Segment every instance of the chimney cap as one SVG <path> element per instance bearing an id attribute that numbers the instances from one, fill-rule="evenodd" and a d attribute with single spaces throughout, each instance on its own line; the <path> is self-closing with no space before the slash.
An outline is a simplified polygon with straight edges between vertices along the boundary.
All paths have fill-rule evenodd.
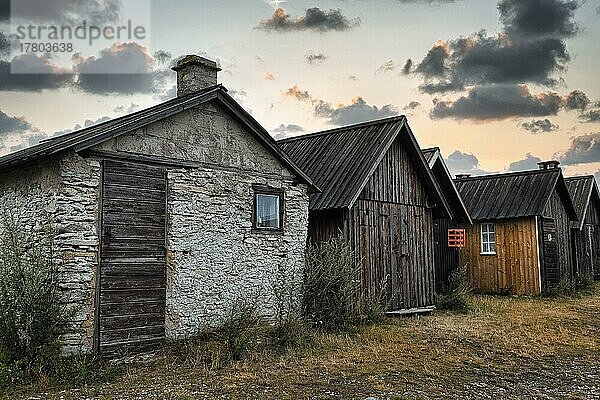
<path id="1" fill-rule="evenodd" d="M 193 65 L 197 65 L 202 66 L 206 68 L 212 69 L 218 72 L 222 70 L 217 64 L 216 62 L 200 56 L 196 55 L 187 55 L 179 60 L 176 66 L 172 67 L 172 70 L 179 71 L 185 68 Z"/>
<path id="2" fill-rule="evenodd" d="M 547 161 L 542 161 L 537 163 L 539 167 L 540 170 L 556 169 L 559 168 L 560 164 L 560 162 L 556 160 L 551 160 Z"/>

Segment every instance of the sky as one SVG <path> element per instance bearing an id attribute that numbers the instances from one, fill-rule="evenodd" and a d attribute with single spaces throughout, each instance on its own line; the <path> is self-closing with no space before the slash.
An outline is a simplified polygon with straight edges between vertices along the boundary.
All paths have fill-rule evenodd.
<path id="1" fill-rule="evenodd" d="M 404 113 L 422 148 L 439 146 L 452 172 L 477 174 L 533 169 L 539 160 L 558 159 L 567 175 L 595 174 L 600 177 L 600 46 L 600 0 L 318 0 L 314 1 L 212 0 L 46 0 L 41 8 L 35 0 L 18 0 L 19 10 L 7 0 L 0 2 L 0 155 L 16 151 L 48 138 L 148 107 L 175 96 L 175 73 L 169 69 L 184 54 L 199 54 L 217 61 L 223 69 L 218 80 L 277 139 Z M 99 26 L 115 25 L 130 20 L 145 27 L 144 39 L 98 40 L 91 45 L 76 42 L 73 51 L 26 54 L 19 46 L 32 38 L 12 38 L 16 24 L 76 26 L 84 19 Z"/>

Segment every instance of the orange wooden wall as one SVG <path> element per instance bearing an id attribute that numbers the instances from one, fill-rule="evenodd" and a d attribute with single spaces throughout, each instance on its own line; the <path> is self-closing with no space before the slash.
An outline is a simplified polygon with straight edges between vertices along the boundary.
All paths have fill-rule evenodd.
<path id="1" fill-rule="evenodd" d="M 468 263 L 468 275 L 471 283 L 476 291 L 486 293 L 536 294 L 540 294 L 540 279 L 538 257 L 538 249 L 536 231 L 536 221 L 534 217 L 498 221 L 494 221 L 495 229 L 496 255 L 481 255 L 480 223 L 476 222 L 471 226 L 466 226 L 467 242 L 467 247 L 461 250 L 461 265 Z"/>

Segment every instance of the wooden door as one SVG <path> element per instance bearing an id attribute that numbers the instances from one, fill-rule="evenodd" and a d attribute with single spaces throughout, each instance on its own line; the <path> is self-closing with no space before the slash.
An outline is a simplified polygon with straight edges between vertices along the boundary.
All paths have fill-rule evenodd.
<path id="1" fill-rule="evenodd" d="M 560 276 L 558 262 L 558 254 L 557 229 L 555 220 L 552 218 L 542 218 L 542 234 L 543 254 L 543 258 L 542 262 L 544 270 L 544 274 L 545 284 L 557 284 L 560 280 Z"/>
<path id="2" fill-rule="evenodd" d="M 165 341 L 166 256 L 166 169 L 139 164 L 104 161 L 102 170 L 101 237 L 99 300 L 97 327 L 97 351 L 104 356 L 124 355 L 149 350 Z"/>

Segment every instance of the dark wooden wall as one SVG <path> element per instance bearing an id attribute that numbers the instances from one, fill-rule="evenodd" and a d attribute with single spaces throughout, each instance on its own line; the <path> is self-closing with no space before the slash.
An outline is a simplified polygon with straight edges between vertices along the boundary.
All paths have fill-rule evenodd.
<path id="1" fill-rule="evenodd" d="M 574 276 L 574 271 L 572 259 L 571 234 L 569 217 L 557 192 L 554 192 L 544 211 L 543 217 L 553 219 L 556 229 L 557 262 L 558 272 L 557 280 L 570 279 Z M 547 270 L 547 267 L 542 260 L 542 269 L 544 270 L 545 282 L 553 285 L 556 281 L 552 274 L 554 273 Z M 547 234 L 543 234 L 542 239 L 547 239 Z M 549 222 L 544 222 L 545 225 L 549 225 Z"/>
<path id="2" fill-rule="evenodd" d="M 164 169 L 144 165 L 103 161 L 101 218 L 102 224 L 102 238 L 98 301 L 97 306 L 97 325 L 96 349 L 103 356 L 123 355 L 148 350 L 164 342 L 165 336 L 166 262 L 166 173 Z"/>
<path id="3" fill-rule="evenodd" d="M 596 199 L 592 199 L 589 203 L 582 230 L 576 229 L 572 229 L 572 245 L 574 248 L 574 255 L 575 259 L 573 261 L 577 274 L 582 275 L 593 275 L 595 279 L 600 279 L 600 205 Z"/>
<path id="4" fill-rule="evenodd" d="M 414 167 L 414 162 L 397 139 L 384 157 L 361 194 L 358 202 L 350 211 L 348 221 L 349 238 L 354 250 L 363 263 L 362 285 L 373 295 L 379 291 L 383 281 L 386 295 L 385 301 L 390 310 L 397 310 L 434 305 L 435 287 L 433 222 L 433 211 L 427 207 L 426 189 Z"/>
<path id="5" fill-rule="evenodd" d="M 448 219 L 434 219 L 435 273 L 436 287 L 439 287 L 441 283 L 446 282 L 451 273 L 460 266 L 460 254 L 458 249 L 448 247 L 448 230 L 451 229 L 458 228 L 459 225 Z"/>

